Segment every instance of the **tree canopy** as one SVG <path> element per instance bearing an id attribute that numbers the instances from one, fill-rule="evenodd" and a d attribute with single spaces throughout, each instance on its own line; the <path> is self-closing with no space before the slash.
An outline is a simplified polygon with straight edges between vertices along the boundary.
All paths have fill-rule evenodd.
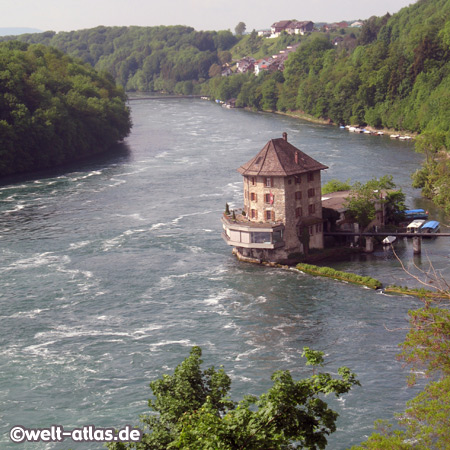
<path id="1" fill-rule="evenodd" d="M 32 45 L 13 41 L 0 44 L 0 175 L 4 175 L 51 167 L 104 151 L 113 144 L 127 136 L 131 127 L 131 123 L 128 109 L 125 105 L 125 95 L 122 89 L 118 88 L 110 75 L 97 73 L 90 65 L 74 59 L 55 49 L 41 45 Z"/>
<path id="2" fill-rule="evenodd" d="M 185 94 L 192 94 L 195 87 L 209 78 L 208 72 L 211 66 L 220 62 L 220 52 L 227 51 L 234 46 L 239 39 L 229 31 L 196 31 L 191 27 L 184 26 L 128 27 L 108 27 L 100 26 L 95 28 L 68 32 L 49 32 L 21 35 L 13 38 L 30 43 L 39 43 L 57 48 L 68 54 L 84 60 L 100 71 L 108 71 L 127 91 L 164 91 Z"/>
<path id="3" fill-rule="evenodd" d="M 235 34 L 238 35 L 243 35 L 246 29 L 246 24 L 242 21 L 238 23 L 235 28 Z"/>
<path id="4" fill-rule="evenodd" d="M 344 191 L 349 190 L 349 195 L 344 204 L 347 210 L 347 214 L 358 223 L 362 231 L 368 227 L 371 222 L 375 219 L 377 210 L 383 206 L 386 214 L 385 219 L 385 223 L 397 223 L 403 220 L 405 207 L 405 195 L 401 190 L 397 189 L 392 177 L 386 175 L 379 178 L 373 178 L 365 183 L 355 182 L 352 186 L 349 181 L 341 182 L 338 180 L 332 180 L 325 185 L 325 193 L 329 193 L 335 191 Z"/>
<path id="5" fill-rule="evenodd" d="M 333 393 L 337 398 L 346 393 L 354 386 L 359 384 L 354 374 L 345 366 L 338 370 L 339 379 L 316 370 L 323 365 L 323 353 L 305 347 L 303 355 L 307 358 L 307 363 L 315 368 L 312 377 L 295 381 L 289 371 L 277 371 L 272 375 L 273 386 L 265 393 L 258 397 L 249 395 L 237 403 L 229 399 L 231 380 L 222 367 L 217 370 L 213 367 L 201 371 L 201 348 L 193 347 L 189 355 L 175 370 L 173 375 L 165 375 L 160 379 L 149 383 L 155 397 L 149 401 L 149 406 L 156 414 L 143 415 L 140 422 L 145 429 L 141 443 L 108 443 L 109 450 L 123 450 L 127 448 L 142 450 L 166 450 L 171 448 L 205 450 L 246 450 L 302 448 L 311 449 L 324 449 L 327 443 L 327 436 L 336 430 L 337 413 L 330 409 L 322 396 Z"/>

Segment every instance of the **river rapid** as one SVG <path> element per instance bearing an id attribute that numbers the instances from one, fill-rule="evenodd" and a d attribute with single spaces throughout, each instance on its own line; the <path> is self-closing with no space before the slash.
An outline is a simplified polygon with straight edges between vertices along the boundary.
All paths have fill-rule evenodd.
<path id="1" fill-rule="evenodd" d="M 138 423 L 138 415 L 148 411 L 149 382 L 169 372 L 187 356 L 192 345 L 201 345 L 206 366 L 223 364 L 232 379 L 232 398 L 238 400 L 246 393 L 259 394 L 268 389 L 273 371 L 288 368 L 297 379 L 312 374 L 300 356 L 304 345 L 326 352 L 326 370 L 334 373 L 344 364 L 356 372 L 362 384 L 338 401 L 330 398 L 330 402 L 339 413 L 338 431 L 329 437 L 330 450 L 344 449 L 363 440 L 370 433 L 376 418 L 391 419 L 418 390 L 406 387 L 406 370 L 396 359 L 399 344 L 407 332 L 407 310 L 421 306 L 419 299 L 390 295 L 326 279 L 314 278 L 293 270 L 274 269 L 237 262 L 222 239 L 220 217 L 227 201 L 232 208 L 243 206 L 242 178 L 235 170 L 251 158 L 272 138 L 279 138 L 285 130 L 291 143 L 330 168 L 322 174 L 324 183 L 333 178 L 363 181 L 390 173 L 407 194 L 408 207 L 426 207 L 435 219 L 447 221 L 410 186 L 410 175 L 419 165 L 422 157 L 414 152 L 412 144 L 383 137 L 356 135 L 334 127 L 308 123 L 284 116 L 228 109 L 200 100 L 141 100 L 132 103 L 133 131 L 112 155 L 61 170 L 22 179 L 0 186 L 0 302 L 1 306 L 0 351 L 0 448 L 18 448 L 9 439 L 8 430 L 16 424 L 35 429 L 60 423 L 67 430 L 87 424 L 116 428 Z M 333 265 L 337 268 L 375 277 L 387 284 L 412 284 L 389 250 L 378 249 L 374 254 Z M 447 276 L 450 268 L 448 245 L 445 239 L 423 242 L 424 255 L 414 262 L 425 269 L 429 260 Z M 24 449 L 101 449 L 103 444 L 68 442 L 20 445 Z M 396 249 L 408 265 L 412 260 L 412 243 L 401 240 Z"/>

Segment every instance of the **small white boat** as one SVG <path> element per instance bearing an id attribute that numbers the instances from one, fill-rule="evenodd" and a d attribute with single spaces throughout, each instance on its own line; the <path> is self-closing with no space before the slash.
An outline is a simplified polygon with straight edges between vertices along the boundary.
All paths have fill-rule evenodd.
<path id="1" fill-rule="evenodd" d="M 383 239 L 382 243 L 384 244 L 382 245 L 388 245 L 393 243 L 396 239 L 396 237 L 394 236 L 387 236 L 387 237 Z"/>
<path id="2" fill-rule="evenodd" d="M 393 134 L 389 136 L 391 137 L 389 138 L 393 139 L 397 139 L 401 136 L 397 134 Z"/>
<path id="3" fill-rule="evenodd" d="M 361 128 L 357 127 L 350 127 L 349 130 L 351 132 L 357 133 L 361 133 L 364 131 Z"/>

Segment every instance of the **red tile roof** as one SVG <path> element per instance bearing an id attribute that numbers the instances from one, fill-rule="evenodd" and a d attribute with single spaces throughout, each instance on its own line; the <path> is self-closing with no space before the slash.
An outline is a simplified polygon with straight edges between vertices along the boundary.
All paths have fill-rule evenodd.
<path id="1" fill-rule="evenodd" d="M 314 171 L 327 169 L 328 167 L 320 163 L 304 153 L 288 142 L 286 138 L 271 139 L 256 156 L 238 169 L 238 172 L 245 176 L 287 176 Z"/>

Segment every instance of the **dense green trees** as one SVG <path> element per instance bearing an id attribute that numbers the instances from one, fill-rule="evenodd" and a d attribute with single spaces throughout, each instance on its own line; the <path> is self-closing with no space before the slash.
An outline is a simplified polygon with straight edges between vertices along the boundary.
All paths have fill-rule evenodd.
<path id="1" fill-rule="evenodd" d="M 233 450 L 286 449 L 293 448 L 324 449 L 327 443 L 327 436 L 336 430 L 337 413 L 330 409 L 322 396 L 333 393 L 337 398 L 346 393 L 355 385 L 360 385 L 354 374 L 346 366 L 338 369 L 339 378 L 334 378 L 329 373 L 316 372 L 323 363 L 323 353 L 305 347 L 303 355 L 314 368 L 312 377 L 295 381 L 289 371 L 277 371 L 272 375 L 273 386 L 265 393 L 258 397 L 248 395 L 237 404 L 228 398 L 231 381 L 222 367 L 218 371 L 213 367 L 201 371 L 201 348 L 193 347 L 189 356 L 175 370 L 173 375 L 165 375 L 160 379 L 149 383 L 155 398 L 149 401 L 150 408 L 157 413 L 140 417 L 144 432 L 141 443 L 108 443 L 109 450 L 123 450 L 127 448 L 135 448 L 139 450 L 193 449 L 200 450 Z"/>
<path id="2" fill-rule="evenodd" d="M 127 90 L 180 92 L 190 94 L 197 88 L 199 84 L 209 78 L 209 72 L 211 65 L 219 63 L 223 57 L 222 52 L 227 51 L 235 45 L 239 39 L 229 31 L 197 31 L 187 26 L 129 27 L 107 27 L 101 26 L 91 29 L 58 33 L 50 32 L 24 35 L 13 38 L 26 42 L 49 45 L 59 49 L 70 55 L 78 57 L 89 63 L 98 70 L 110 72 L 116 80 Z"/>
<path id="3" fill-rule="evenodd" d="M 90 65 L 75 60 L 52 48 L 39 45 L 31 45 L 13 41 L 0 44 L 0 175 L 10 174 L 51 167 L 88 156 L 105 150 L 128 134 L 131 127 L 129 112 L 125 105 L 125 93 L 118 88 L 110 75 L 97 73 Z"/>
<path id="4" fill-rule="evenodd" d="M 378 179 L 374 178 L 365 183 L 356 182 L 352 185 L 349 180 L 344 182 L 334 179 L 325 184 L 322 189 L 323 194 L 339 191 L 349 191 L 348 197 L 345 202 L 345 206 L 349 216 L 355 220 L 360 226 L 362 231 L 375 219 L 377 210 L 384 206 L 386 224 L 397 224 L 404 218 L 405 204 L 405 194 L 400 190 L 396 189 L 392 176 L 385 175 Z"/>

